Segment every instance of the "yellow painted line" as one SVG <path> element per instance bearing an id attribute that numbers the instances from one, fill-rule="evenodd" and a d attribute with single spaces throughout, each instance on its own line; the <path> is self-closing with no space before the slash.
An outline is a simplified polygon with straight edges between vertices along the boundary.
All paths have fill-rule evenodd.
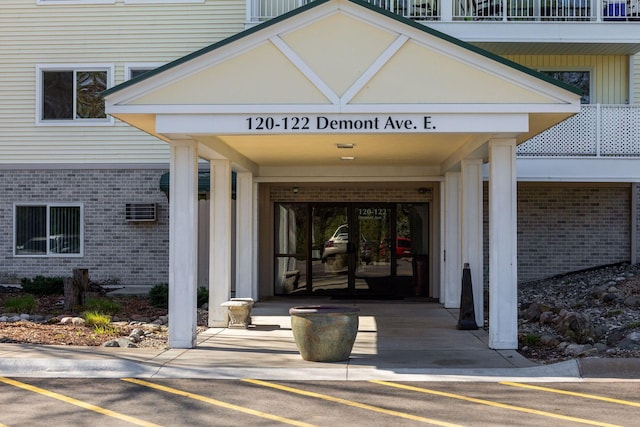
<path id="1" fill-rule="evenodd" d="M 0 382 L 43 395 L 74 405 L 108 416 L 132 423 L 136 425 L 148 427 L 160 427 L 159 425 L 103 408 L 54 392 L 4 377 L 0 377 Z"/>
<path id="2" fill-rule="evenodd" d="M 422 417 L 391 410 L 344 399 L 322 394 L 294 388 L 278 384 L 252 379 L 243 379 L 243 381 L 288 392 L 316 398 L 362 409 L 368 410 L 393 416 L 421 422 L 446 427 L 461 427 L 460 425 Z"/>
<path id="3" fill-rule="evenodd" d="M 632 406 L 636 407 L 640 407 L 640 402 L 636 402 L 624 400 L 617 399 L 601 396 L 557 389 L 545 387 L 513 382 L 500 382 L 500 384 L 516 387 L 518 387 L 554 393 L 567 395 L 602 401 L 624 405 Z"/>
<path id="4" fill-rule="evenodd" d="M 196 394 L 173 388 L 160 385 L 142 380 L 131 378 L 121 378 L 125 381 L 143 386 L 182 396 L 210 404 L 263 418 L 287 424 L 303 427 L 315 427 L 314 425 L 290 419 L 244 407 L 228 403 Z"/>
<path id="5" fill-rule="evenodd" d="M 9 427 L 7 425 L 0 423 L 0 427 Z"/>
<path id="6" fill-rule="evenodd" d="M 423 393 L 446 397 L 486 405 L 503 409 L 507 409 L 521 412 L 553 418 L 580 423 L 590 425 L 605 427 L 622 427 L 617 425 L 591 420 L 568 416 L 528 408 L 505 404 L 451 393 L 417 387 L 378 380 L 371 380 L 370 382 L 382 385 Z"/>

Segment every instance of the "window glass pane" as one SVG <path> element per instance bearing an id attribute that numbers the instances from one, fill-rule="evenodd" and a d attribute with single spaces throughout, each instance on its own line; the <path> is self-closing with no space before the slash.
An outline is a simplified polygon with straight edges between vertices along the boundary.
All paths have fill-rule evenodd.
<path id="1" fill-rule="evenodd" d="M 107 71 L 85 71 L 77 73 L 77 83 L 76 118 L 106 118 L 105 107 L 101 92 L 107 89 Z"/>
<path id="2" fill-rule="evenodd" d="M 47 251 L 46 242 L 46 206 L 20 206 L 16 208 L 15 228 L 16 226 L 16 255 L 45 255 Z"/>
<path id="3" fill-rule="evenodd" d="M 305 254 L 307 242 L 306 223 L 306 205 L 298 204 L 278 204 L 276 207 L 276 231 L 275 236 L 276 244 L 275 248 L 276 254 Z"/>
<path id="4" fill-rule="evenodd" d="M 73 71 L 45 71 L 43 74 L 43 98 L 42 119 L 73 119 Z"/>
<path id="5" fill-rule="evenodd" d="M 582 90 L 581 104 L 588 104 L 591 102 L 590 97 L 590 71 L 541 71 L 545 74 L 563 82 L 576 87 Z"/>
<path id="6" fill-rule="evenodd" d="M 131 69 L 130 72 L 131 79 L 135 78 L 145 73 L 151 69 Z"/>
<path id="7" fill-rule="evenodd" d="M 50 232 L 49 249 L 50 253 L 69 253 L 80 254 L 80 207 L 50 207 Z"/>

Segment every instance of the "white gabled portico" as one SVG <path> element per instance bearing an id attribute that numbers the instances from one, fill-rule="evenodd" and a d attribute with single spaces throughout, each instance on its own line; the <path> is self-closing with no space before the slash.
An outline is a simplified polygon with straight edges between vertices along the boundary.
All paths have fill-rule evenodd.
<path id="1" fill-rule="evenodd" d="M 386 13 L 359 0 L 329 0 L 316 2 L 184 57 L 106 92 L 107 113 L 172 144 L 171 170 L 170 297 L 170 346 L 194 347 L 196 288 L 194 258 L 197 254 L 197 159 L 209 161 L 211 170 L 210 326 L 225 325 L 226 318 L 219 305 L 230 297 L 232 274 L 236 280 L 236 296 L 258 298 L 269 294 L 270 285 L 259 269 L 270 269 L 269 230 L 258 231 L 258 214 L 259 183 L 355 183 L 421 182 L 434 184 L 443 195 L 435 229 L 442 230 L 442 242 L 432 242 L 439 300 L 447 307 L 458 307 L 462 265 L 471 264 L 476 322 L 483 325 L 483 290 L 484 286 L 482 164 L 489 162 L 489 239 L 490 347 L 500 349 L 517 348 L 516 296 L 516 271 L 515 148 L 518 143 L 579 111 L 579 95 L 535 73 L 428 28 Z M 237 171 L 236 256 L 235 273 L 231 261 L 231 170 Z M 348 156 L 336 149 L 339 144 L 353 146 Z"/>

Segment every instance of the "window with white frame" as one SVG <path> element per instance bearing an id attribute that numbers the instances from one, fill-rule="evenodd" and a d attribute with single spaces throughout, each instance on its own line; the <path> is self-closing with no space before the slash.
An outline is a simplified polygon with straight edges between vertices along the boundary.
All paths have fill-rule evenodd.
<path id="1" fill-rule="evenodd" d="M 108 88 L 113 85 L 113 72 L 111 66 L 37 66 L 37 123 L 50 125 L 87 124 L 105 125 L 113 121 L 105 113 L 105 103 L 101 93 Z"/>
<path id="2" fill-rule="evenodd" d="M 58 5 L 65 4 L 63 5 L 74 4 L 114 4 L 116 0 L 36 0 L 36 5 Z"/>
<path id="3" fill-rule="evenodd" d="M 125 80 L 129 80 L 137 77 L 147 72 L 155 69 L 163 65 L 162 63 L 131 63 L 129 64 L 125 64 Z"/>
<path id="4" fill-rule="evenodd" d="M 83 252 L 82 229 L 83 206 L 78 204 L 16 204 L 14 208 L 14 247 L 16 256 L 81 256 Z"/>
<path id="5" fill-rule="evenodd" d="M 558 80 L 582 90 L 581 104 L 591 104 L 591 99 L 590 95 L 591 91 L 591 72 L 588 70 L 541 70 L 542 73 L 554 78 L 554 79 Z"/>

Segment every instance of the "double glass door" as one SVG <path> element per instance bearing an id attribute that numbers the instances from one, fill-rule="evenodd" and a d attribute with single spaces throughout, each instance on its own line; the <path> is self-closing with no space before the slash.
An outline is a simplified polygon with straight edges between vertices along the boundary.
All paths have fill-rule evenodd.
<path id="1" fill-rule="evenodd" d="M 276 204 L 276 294 L 292 294 L 340 296 L 379 296 L 384 297 L 416 295 L 416 259 L 425 259 L 428 239 L 428 204 L 332 203 Z M 426 281 L 425 273 L 421 272 L 420 280 Z M 426 267 L 424 260 L 421 268 Z"/>

